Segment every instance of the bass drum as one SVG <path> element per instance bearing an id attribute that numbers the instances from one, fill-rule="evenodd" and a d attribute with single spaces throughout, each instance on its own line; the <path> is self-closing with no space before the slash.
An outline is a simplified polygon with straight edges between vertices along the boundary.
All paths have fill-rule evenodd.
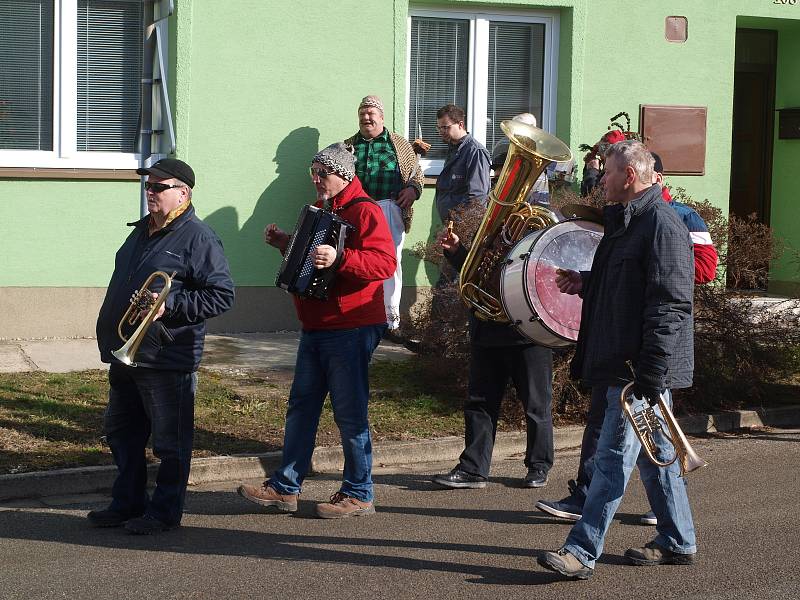
<path id="1" fill-rule="evenodd" d="M 551 348 L 568 347 L 576 342 L 581 318 L 582 300 L 579 296 L 561 293 L 555 282 L 557 268 L 590 271 L 595 251 L 603 235 L 603 225 L 586 219 L 570 219 L 532 233 L 520 240 L 509 253 L 501 274 L 501 298 L 504 310 L 522 335 L 539 345 Z"/>

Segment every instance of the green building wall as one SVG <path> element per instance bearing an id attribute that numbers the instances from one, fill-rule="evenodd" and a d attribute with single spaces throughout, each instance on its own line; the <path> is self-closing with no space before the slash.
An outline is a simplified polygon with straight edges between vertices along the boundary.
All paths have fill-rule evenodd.
<path id="1" fill-rule="evenodd" d="M 198 213 L 220 234 L 229 257 L 239 293 L 234 313 L 218 320 L 212 329 L 243 330 L 291 328 L 296 324 L 288 297 L 272 285 L 280 256 L 263 244 L 263 227 L 274 220 L 285 230 L 293 227 L 300 207 L 314 198 L 306 167 L 317 149 L 352 134 L 357 130 L 356 108 L 361 97 L 372 92 L 385 99 L 387 127 L 404 133 L 408 3 L 400 0 L 337 0 L 334 7 L 317 1 L 239 0 L 232 2 L 176 0 L 177 13 L 171 18 L 170 78 L 178 155 L 198 172 L 194 200 Z M 631 0 L 494 1 L 490 4 L 461 0 L 432 4 L 436 7 L 558 11 L 560 19 L 557 133 L 577 153 L 579 143 L 593 143 L 606 129 L 610 116 L 625 110 L 637 128 L 640 103 L 708 106 L 706 173 L 703 177 L 668 177 L 671 185 L 685 187 L 691 196 L 728 209 L 735 32 L 737 26 L 771 28 L 780 32 L 776 107 L 800 105 L 800 5 L 773 4 L 770 0 L 729 0 L 722 2 Z M 0 218 L 4 224 L 0 245 L 0 300 L 7 316 L 0 316 L 0 337 L 40 335 L 92 335 L 96 311 L 113 267 L 114 253 L 128 232 L 125 223 L 139 218 L 138 182 L 131 180 L 35 179 L 0 179 Z M 800 249 L 800 211 L 793 201 L 791 174 L 800 157 L 800 140 L 778 140 L 776 130 L 771 223 L 778 234 Z M 432 206 L 433 189 L 429 186 L 415 206 L 415 218 L 403 259 L 406 304 L 436 276 L 409 252 L 415 243 L 426 241 L 439 225 Z M 664 18 L 670 14 L 688 17 L 688 42 L 679 45 L 664 40 Z M 795 266 L 785 261 L 776 264 L 772 276 L 776 291 L 789 290 L 799 281 Z"/>

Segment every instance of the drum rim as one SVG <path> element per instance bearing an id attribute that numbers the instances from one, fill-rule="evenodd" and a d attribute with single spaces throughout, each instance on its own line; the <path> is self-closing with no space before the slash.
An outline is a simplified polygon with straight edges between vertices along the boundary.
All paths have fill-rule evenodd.
<path id="1" fill-rule="evenodd" d="M 585 224 L 590 226 L 578 226 L 582 229 L 588 230 L 594 233 L 600 233 L 602 238 L 603 226 L 594 221 L 583 218 L 570 218 L 555 224 L 543 230 L 541 235 L 531 246 L 535 246 L 546 234 L 550 233 L 550 240 L 546 241 L 542 246 L 546 248 L 555 237 L 551 234 L 558 226 L 570 224 L 574 225 Z M 531 310 L 537 315 L 540 321 L 545 328 L 558 338 L 567 340 L 572 344 L 576 343 L 579 330 L 570 329 L 570 331 L 575 331 L 576 339 L 568 338 L 562 334 L 555 331 L 550 327 L 542 316 L 542 313 L 550 314 L 550 313 L 536 294 L 536 298 L 541 306 L 539 311 L 535 307 L 531 306 Z M 524 289 L 526 300 L 530 306 L 532 303 L 531 295 L 526 285 Z M 532 257 L 532 249 L 525 258 L 525 272 L 527 275 L 528 264 Z M 575 230 L 567 230 L 559 235 L 561 235 Z M 541 252 L 536 258 L 541 257 Z"/>
<path id="2" fill-rule="evenodd" d="M 559 349 L 568 347 L 576 343 L 557 334 L 547 327 L 537 312 L 531 306 L 527 291 L 523 289 L 522 297 L 528 313 L 535 318 L 535 323 L 550 339 L 544 340 L 530 335 L 524 321 L 513 319 L 512 323 L 521 335 L 535 344 L 552 349 Z M 543 228 L 532 232 L 519 240 L 512 248 L 508 256 L 516 255 L 521 262 L 521 272 L 516 274 L 520 276 L 527 270 L 527 262 L 530 256 L 529 249 L 524 253 L 525 259 L 516 251 L 527 239 L 534 238 L 528 243 L 528 248 L 549 228 Z M 510 305 L 506 300 L 506 271 L 514 259 L 503 267 L 500 280 L 500 298 L 504 311 L 511 317 Z"/>
<path id="3" fill-rule="evenodd" d="M 564 342 L 564 346 L 553 346 L 562 347 L 576 344 L 576 339 L 571 339 L 553 330 L 542 317 L 542 313 L 549 314 L 544 305 L 539 309 L 533 305 L 527 283 L 528 266 L 532 256 L 532 248 L 546 234 L 552 235 L 552 230 L 568 224 L 573 225 L 578 223 L 589 224 L 579 228 L 601 234 L 602 238 L 603 230 L 602 225 L 590 220 L 581 217 L 566 219 L 550 226 L 530 233 L 519 240 L 512 248 L 510 255 L 520 255 L 518 248 L 525 242 L 529 240 L 523 261 L 521 273 L 525 285 L 522 286 L 523 296 L 531 316 L 535 316 L 538 323 L 552 336 Z M 509 311 L 506 307 L 507 303 L 505 299 L 505 277 L 501 276 L 501 300 L 508 315 Z M 522 330 L 519 325 L 515 325 L 520 333 L 531 339 Z M 536 343 L 542 343 L 538 340 L 532 340 Z M 504 273 L 507 267 L 503 267 Z M 538 259 L 541 254 L 536 257 Z"/>

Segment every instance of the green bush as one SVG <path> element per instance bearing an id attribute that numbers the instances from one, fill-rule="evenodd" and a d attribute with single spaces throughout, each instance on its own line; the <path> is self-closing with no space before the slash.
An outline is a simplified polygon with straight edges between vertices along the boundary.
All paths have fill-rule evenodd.
<path id="1" fill-rule="evenodd" d="M 767 286 L 769 262 L 790 249 L 774 237 L 770 228 L 753 218 L 725 217 L 721 210 L 707 201 L 695 202 L 681 187 L 674 191 L 675 199 L 693 207 L 706 222 L 720 258 L 716 281 L 695 287 L 695 374 L 693 387 L 675 392 L 676 411 L 685 413 L 704 412 L 767 403 L 771 383 L 793 377 L 800 369 L 800 305 L 796 299 L 766 301 L 757 294 Z M 422 376 L 433 389 L 456 386 L 465 395 L 468 370 L 467 310 L 460 298 L 456 283 L 432 288 L 430 297 L 421 302 L 404 326 L 407 336 L 420 340 Z M 573 350 L 554 353 L 553 411 L 556 423 L 581 421 L 588 405 L 588 392 L 569 379 L 569 364 Z M 471 240 L 482 220 L 484 209 L 477 203 L 463 208 L 454 218 L 454 230 L 462 241 Z M 570 189 L 561 189 L 553 193 L 552 206 L 558 210 L 566 204 L 586 204 L 600 208 L 606 203 L 599 188 L 585 199 Z M 444 261 L 439 245 L 434 241 L 427 244 L 418 243 L 414 250 L 420 258 L 438 264 Z M 504 402 L 502 420 L 524 427 L 524 417 L 517 402 Z"/>

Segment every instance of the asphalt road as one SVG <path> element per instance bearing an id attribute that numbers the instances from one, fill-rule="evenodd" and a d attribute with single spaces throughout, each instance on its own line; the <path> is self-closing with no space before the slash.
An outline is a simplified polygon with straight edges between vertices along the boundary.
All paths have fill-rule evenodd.
<path id="1" fill-rule="evenodd" d="M 104 506 L 107 499 L 95 495 L 0 505 L 0 598 L 7 600 L 165 598 L 169 599 L 266 598 L 452 598 L 621 599 L 625 598 L 782 599 L 800 598 L 800 526 L 797 507 L 800 430 L 772 430 L 755 434 L 691 440 L 698 453 L 711 465 L 688 476 L 699 541 L 698 563 L 693 566 L 632 567 L 621 557 L 626 547 L 644 545 L 654 534 L 653 528 L 637 525 L 637 516 L 647 508 L 643 487 L 633 479 L 607 540 L 606 552 L 590 581 L 565 581 L 535 564 L 538 552 L 559 548 L 570 526 L 532 509 L 537 498 L 561 498 L 577 464 L 577 452 L 559 452 L 547 489 L 529 490 L 518 487 L 524 468 L 520 457 L 496 462 L 492 482 L 485 490 L 442 490 L 428 482 L 431 473 L 447 470 L 453 465 L 431 463 L 376 472 L 377 515 L 338 521 L 311 519 L 313 504 L 337 490 L 337 473 L 308 478 L 298 516 L 267 515 L 234 494 L 235 482 L 191 488 L 183 528 L 151 537 L 130 536 L 118 529 L 92 529 L 85 520 L 87 510 Z"/>

